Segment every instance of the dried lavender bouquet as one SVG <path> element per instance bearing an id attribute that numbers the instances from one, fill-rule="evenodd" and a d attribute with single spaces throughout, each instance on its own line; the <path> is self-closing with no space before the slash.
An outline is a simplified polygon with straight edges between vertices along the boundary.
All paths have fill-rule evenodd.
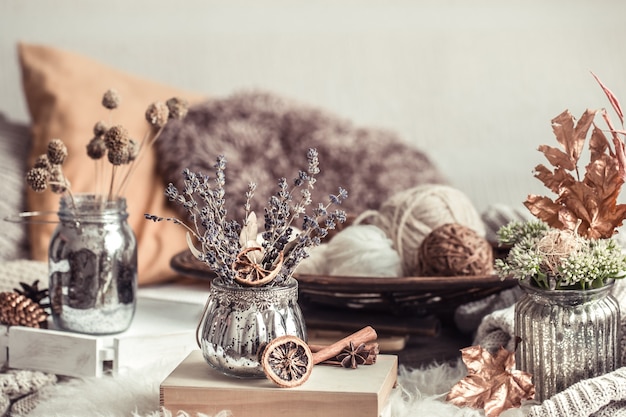
<path id="1" fill-rule="evenodd" d="M 337 195 L 331 194 L 325 203 L 313 203 L 310 190 L 316 185 L 316 175 L 320 172 L 317 149 L 310 148 L 307 153 L 308 166 L 306 170 L 300 170 L 290 186 L 286 178 L 278 179 L 278 190 L 270 198 L 264 210 L 264 231 L 259 234 L 256 213 L 250 210 L 250 202 L 254 195 L 256 184 L 251 182 L 246 193 L 245 216 L 242 222 L 227 218 L 224 196 L 226 161 L 223 155 L 218 157 L 215 166 L 215 177 L 212 181 L 209 176 L 184 170 L 183 174 L 185 187 L 179 191 L 171 182 L 165 192 L 169 199 L 185 208 L 188 214 L 188 224 L 176 218 L 167 218 L 145 213 L 146 219 L 156 221 L 171 221 L 182 226 L 187 230 L 188 246 L 195 257 L 206 264 L 228 284 L 247 286 L 280 285 L 291 276 L 298 264 L 307 257 L 309 248 L 319 245 L 328 232 L 347 219 L 345 211 L 338 209 L 331 210 L 331 206 L 338 205 L 347 197 L 347 191 L 339 186 Z M 296 227 L 298 219 L 301 223 Z"/>

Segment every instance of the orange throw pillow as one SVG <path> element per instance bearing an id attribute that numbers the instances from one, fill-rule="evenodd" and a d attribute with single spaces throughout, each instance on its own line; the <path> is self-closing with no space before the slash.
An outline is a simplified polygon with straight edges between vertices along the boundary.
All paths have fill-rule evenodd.
<path id="1" fill-rule="evenodd" d="M 131 136 L 140 141 L 150 128 L 144 117 L 146 107 L 155 100 L 164 101 L 175 96 L 182 97 L 193 103 L 203 100 L 204 96 L 182 91 L 127 74 L 80 55 L 46 46 L 21 43 L 18 47 L 22 76 L 23 87 L 32 122 L 33 144 L 27 163 L 28 167 L 32 166 L 36 157 L 45 152 L 49 141 L 54 138 L 62 139 L 67 146 L 69 155 L 63 166 L 64 173 L 70 182 L 72 193 L 106 193 L 106 189 L 96 189 L 95 178 L 95 162 L 86 155 L 86 145 L 93 136 L 93 126 L 99 119 L 111 124 L 122 124 L 127 128 Z M 164 191 L 165 184 L 156 169 L 155 149 L 143 149 L 145 153 L 135 168 L 123 195 L 127 200 L 129 223 L 136 234 L 138 245 L 138 267 L 139 285 L 167 280 L 175 276 L 169 265 L 171 256 L 186 248 L 184 231 L 179 226 L 164 222 L 157 224 L 143 219 L 144 212 L 175 217 L 175 212 L 168 206 Z M 34 222 L 28 225 L 31 248 L 31 257 L 36 260 L 47 261 L 49 240 L 56 224 L 43 224 Z M 29 189 L 27 196 L 27 209 L 32 211 L 57 212 L 60 196 L 48 190 L 42 193 L 36 193 Z M 101 105 L 103 93 L 110 88 L 118 91 L 122 99 L 119 107 L 111 112 Z M 110 172 L 105 171 L 104 178 L 110 178 Z"/>

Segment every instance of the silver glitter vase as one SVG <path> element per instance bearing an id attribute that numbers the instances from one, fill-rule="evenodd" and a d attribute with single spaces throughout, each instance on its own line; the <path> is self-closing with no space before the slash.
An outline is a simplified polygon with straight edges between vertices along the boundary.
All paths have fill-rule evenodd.
<path id="1" fill-rule="evenodd" d="M 123 197 L 109 202 L 99 195 L 79 194 L 71 198 L 65 195 L 61 199 L 58 214 L 59 222 L 51 238 L 49 249 L 49 288 L 52 316 L 56 328 L 74 332 L 97 335 L 112 334 L 122 332 L 130 326 L 135 313 L 137 284 L 137 247 L 135 235 L 127 222 L 126 201 Z"/>
<path id="2" fill-rule="evenodd" d="M 619 366 L 620 350 L 620 313 L 618 303 L 610 293 L 613 282 L 604 287 L 590 290 L 545 290 L 522 284 L 525 294 L 515 305 L 515 334 L 521 338 L 516 351 L 516 368 L 532 374 L 536 392 L 535 400 L 544 401 L 579 381 L 613 371 Z"/>
<path id="3" fill-rule="evenodd" d="M 306 341 L 306 328 L 304 319 L 298 303 L 298 282 L 292 278 L 288 279 L 284 285 L 272 287 L 241 287 L 225 284 L 218 278 L 212 281 L 205 311 L 199 325 L 199 342 L 205 361 L 215 369 L 227 375 L 242 378 L 264 378 L 265 374 L 260 363 L 259 353 L 266 344 L 278 336 L 293 335 Z"/>

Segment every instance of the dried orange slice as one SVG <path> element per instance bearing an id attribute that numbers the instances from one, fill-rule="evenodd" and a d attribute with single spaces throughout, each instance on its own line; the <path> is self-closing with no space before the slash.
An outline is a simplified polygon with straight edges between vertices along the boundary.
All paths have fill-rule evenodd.
<path id="1" fill-rule="evenodd" d="M 248 286 L 259 286 L 271 282 L 279 273 L 283 264 L 283 253 L 281 252 L 277 263 L 273 270 L 266 270 L 259 264 L 251 259 L 247 256 L 249 252 L 263 250 L 259 247 L 250 247 L 243 250 L 238 254 L 236 259 L 233 263 L 232 267 L 236 274 L 234 280 L 240 284 Z"/>
<path id="2" fill-rule="evenodd" d="M 301 339 L 295 336 L 287 335 L 275 338 L 266 345 L 263 351 L 261 359 L 261 364 L 267 377 L 279 386 L 285 388 L 289 388 L 302 385 L 309 377 L 312 371 L 314 365 L 311 351 L 308 345 Z"/>

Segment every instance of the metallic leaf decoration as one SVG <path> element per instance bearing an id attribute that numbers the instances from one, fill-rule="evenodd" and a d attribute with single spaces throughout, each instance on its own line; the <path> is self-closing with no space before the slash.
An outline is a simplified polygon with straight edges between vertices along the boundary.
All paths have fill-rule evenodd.
<path id="1" fill-rule="evenodd" d="M 446 400 L 458 406 L 467 406 L 484 410 L 487 417 L 497 417 L 507 409 L 520 407 L 523 400 L 534 399 L 535 390 L 530 374 L 525 372 L 514 369 L 515 362 L 514 353 L 502 348 L 493 355 L 488 351 L 479 346 L 472 346 L 461 350 L 462 358 L 468 369 L 468 375 L 458 382 L 447 395 Z"/>

